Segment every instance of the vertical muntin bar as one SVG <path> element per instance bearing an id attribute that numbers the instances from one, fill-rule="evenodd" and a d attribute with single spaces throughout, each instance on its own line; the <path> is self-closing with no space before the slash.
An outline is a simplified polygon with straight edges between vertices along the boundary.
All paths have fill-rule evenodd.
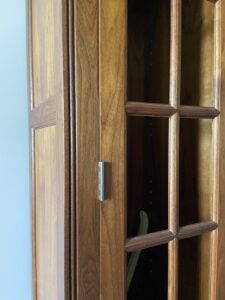
<path id="1" fill-rule="evenodd" d="M 179 114 L 177 111 L 169 120 L 169 217 L 169 230 L 173 232 L 176 236 L 178 232 L 179 226 L 179 205 L 178 201 L 179 193 L 179 184 L 178 180 L 179 172 Z M 170 62 L 170 105 L 179 110 L 180 100 L 180 80 L 181 58 L 181 0 L 171 0 L 171 46 L 170 53 L 171 57 Z M 178 296 L 178 241 L 176 238 L 169 243 L 168 263 L 168 300 L 176 300 Z"/>
<path id="2" fill-rule="evenodd" d="M 221 107 L 221 43 L 221 0 L 215 2 L 214 17 L 214 80 L 214 107 L 220 111 Z M 213 221 L 217 223 L 219 222 L 219 218 L 218 214 L 219 210 L 219 155 L 220 124 L 220 115 L 213 120 L 213 133 L 212 137 L 213 153 L 213 181 L 212 204 L 212 213 L 211 217 Z M 213 300 L 217 299 L 217 260 L 218 252 L 217 254 L 218 244 L 218 229 L 212 232 L 211 249 L 210 277 L 210 292 L 209 299 Z"/>

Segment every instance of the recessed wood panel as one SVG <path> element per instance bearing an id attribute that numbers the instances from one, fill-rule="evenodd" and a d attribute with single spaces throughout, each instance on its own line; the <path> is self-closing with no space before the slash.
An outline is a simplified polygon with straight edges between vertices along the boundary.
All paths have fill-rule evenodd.
<path id="1" fill-rule="evenodd" d="M 192 105 L 213 106 L 214 94 L 214 15 L 215 1 L 201 0 L 196 1 L 190 0 L 182 0 L 182 44 L 181 83 L 181 104 Z"/>
<path id="2" fill-rule="evenodd" d="M 32 67 L 33 71 L 33 97 L 34 101 L 33 106 L 36 106 L 50 98 L 56 96 L 61 89 L 62 78 L 63 76 L 62 72 L 59 72 L 59 67 L 62 63 L 62 37 L 60 33 L 62 18 L 61 12 L 60 10 L 61 6 L 58 1 L 50 0 L 40 0 L 36 1 L 32 1 L 32 50 L 31 54 L 33 63 Z"/>
<path id="3" fill-rule="evenodd" d="M 57 261 L 58 257 L 57 250 L 57 237 L 59 233 L 57 227 L 58 218 L 57 207 L 58 187 L 60 183 L 58 180 L 58 172 L 59 172 L 57 159 L 56 130 L 55 126 L 45 128 L 36 130 L 34 139 L 35 141 L 35 216 L 35 226 L 36 236 L 35 241 L 37 287 L 37 299 L 44 300 L 54 300 L 58 299 L 57 280 Z"/>

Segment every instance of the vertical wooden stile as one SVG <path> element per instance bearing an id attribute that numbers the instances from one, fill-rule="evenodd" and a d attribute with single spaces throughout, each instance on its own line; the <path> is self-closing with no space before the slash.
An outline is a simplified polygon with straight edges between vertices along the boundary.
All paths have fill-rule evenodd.
<path id="1" fill-rule="evenodd" d="M 77 299 L 82 300 L 98 300 L 100 292 L 99 288 L 100 284 L 99 255 L 100 246 L 99 235 L 100 230 L 99 221 L 98 181 L 98 168 L 97 168 L 99 156 L 99 118 L 98 71 L 98 12 L 99 6 L 97 0 L 92 1 L 86 0 L 77 0 L 74 4 L 75 16 L 74 14 L 75 52 L 75 71 L 76 129 L 76 261 Z"/>
<path id="2" fill-rule="evenodd" d="M 176 236 L 178 232 L 179 222 L 178 216 L 179 210 L 178 200 L 179 194 L 178 178 L 179 174 L 179 115 L 177 111 L 169 120 L 169 196 L 169 230 L 173 232 Z M 170 105 L 177 109 L 179 108 L 180 102 L 180 77 L 181 59 L 180 55 L 181 49 L 181 0 L 171 0 L 171 50 L 170 57 L 171 55 L 170 64 Z M 178 241 L 176 237 L 173 241 L 169 242 L 168 265 L 168 299 L 173 300 L 177 299 L 178 291 Z"/>
<path id="3" fill-rule="evenodd" d="M 219 112 L 221 109 L 221 46 L 221 1 L 217 1 L 215 4 L 214 17 L 215 18 L 214 25 L 214 106 Z M 212 137 L 213 153 L 213 183 L 212 206 L 212 220 L 217 223 L 219 222 L 219 218 L 218 214 L 219 210 L 219 188 L 219 150 L 220 128 L 220 116 L 217 116 L 213 121 L 213 133 Z M 210 292 L 209 299 L 213 300 L 217 299 L 217 259 L 218 237 L 218 230 L 212 231 L 211 240 L 211 252 L 210 275 Z"/>
<path id="4" fill-rule="evenodd" d="M 100 68 L 100 79 L 99 83 L 100 103 L 100 160 L 106 161 L 106 171 L 111 182 L 108 183 L 109 188 L 107 199 L 101 203 L 100 214 L 100 286 L 101 293 L 100 299 L 109 300 L 124 300 L 126 296 L 125 287 L 125 221 L 124 223 L 125 209 L 125 97 L 126 93 L 125 89 L 126 81 L 126 57 L 125 53 L 126 45 L 126 1 L 122 0 L 100 0 Z"/>

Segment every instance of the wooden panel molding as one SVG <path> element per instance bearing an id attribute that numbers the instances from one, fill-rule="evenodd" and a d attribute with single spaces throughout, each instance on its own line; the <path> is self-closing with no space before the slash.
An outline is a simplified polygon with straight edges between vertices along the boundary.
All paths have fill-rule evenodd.
<path id="1" fill-rule="evenodd" d="M 36 128 L 48 126 L 55 124 L 56 124 L 56 120 L 57 114 L 56 116 L 57 110 L 57 106 L 56 108 L 57 102 L 57 100 L 53 99 L 52 99 L 47 100 L 47 101 L 31 110 L 30 115 L 30 124 L 31 128 Z"/>
<path id="2" fill-rule="evenodd" d="M 62 6 L 67 5 L 66 1 L 44 0 L 29 0 L 31 4 L 30 6 L 31 20 L 31 25 L 32 34 L 31 38 L 32 42 L 32 57 L 33 79 L 34 80 L 33 89 L 34 96 L 32 106 L 34 107 L 46 101 L 49 97 L 53 97 L 59 94 L 62 87 L 62 78 L 63 74 L 59 71 L 58 67 L 63 64 L 62 47 L 62 43 L 59 41 L 60 37 L 59 32 L 62 28 Z"/>
<path id="3" fill-rule="evenodd" d="M 32 238 L 33 300 L 43 300 L 70 299 L 70 233 L 69 228 L 70 224 L 69 208 L 70 204 L 69 189 L 69 138 L 68 131 L 69 127 L 68 106 L 68 68 L 67 45 L 67 2 L 59 0 L 40 0 L 28 0 L 27 4 L 28 26 L 28 74 L 29 82 L 28 86 L 29 92 L 30 147 L 31 201 Z"/>

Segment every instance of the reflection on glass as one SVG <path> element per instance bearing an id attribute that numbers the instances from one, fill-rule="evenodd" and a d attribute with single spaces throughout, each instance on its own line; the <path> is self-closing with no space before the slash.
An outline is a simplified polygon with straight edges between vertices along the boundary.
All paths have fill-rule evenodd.
<path id="1" fill-rule="evenodd" d="M 180 226 L 203 221 L 207 221 L 211 219 L 210 213 L 211 209 L 212 187 L 212 121 L 205 119 L 200 120 L 192 119 L 181 119 L 180 128 L 180 172 L 179 176 L 180 180 L 180 187 L 179 191 L 180 195 L 179 207 L 180 211 Z"/>
<path id="2" fill-rule="evenodd" d="M 141 251 L 137 264 L 135 268 L 134 273 L 127 292 L 127 300 L 145 300 L 154 299 L 167 300 L 167 292 L 168 274 L 167 276 L 168 268 L 168 245 L 163 245 Z M 133 254 L 134 253 L 128 254 L 128 266 L 130 261 Z"/>
<path id="3" fill-rule="evenodd" d="M 182 0 L 182 46 L 181 85 L 181 104 L 205 106 L 213 106 L 213 87 L 214 75 L 213 71 L 214 67 L 214 8 L 215 4 L 214 1 L 202 0 L 192 1 L 194 0 Z"/>
<path id="4" fill-rule="evenodd" d="M 209 276 L 210 268 L 210 242 L 211 234 L 205 234 L 202 236 L 181 240 L 179 243 L 179 300 L 209 300 L 209 284 L 210 280 Z"/>
<path id="5" fill-rule="evenodd" d="M 170 58 L 170 1 L 160 0 L 128 0 L 128 100 L 132 101 L 153 102 L 168 103 L 169 97 L 169 80 Z"/>
<path id="6" fill-rule="evenodd" d="M 145 211 L 147 213 L 149 222 L 148 232 L 152 232 L 168 228 L 168 143 L 168 119 L 160 118 L 151 118 L 129 117 L 127 124 L 128 129 L 127 138 L 127 233 L 128 237 L 136 236 L 138 232 L 139 222 L 139 214 L 141 210 Z"/>

